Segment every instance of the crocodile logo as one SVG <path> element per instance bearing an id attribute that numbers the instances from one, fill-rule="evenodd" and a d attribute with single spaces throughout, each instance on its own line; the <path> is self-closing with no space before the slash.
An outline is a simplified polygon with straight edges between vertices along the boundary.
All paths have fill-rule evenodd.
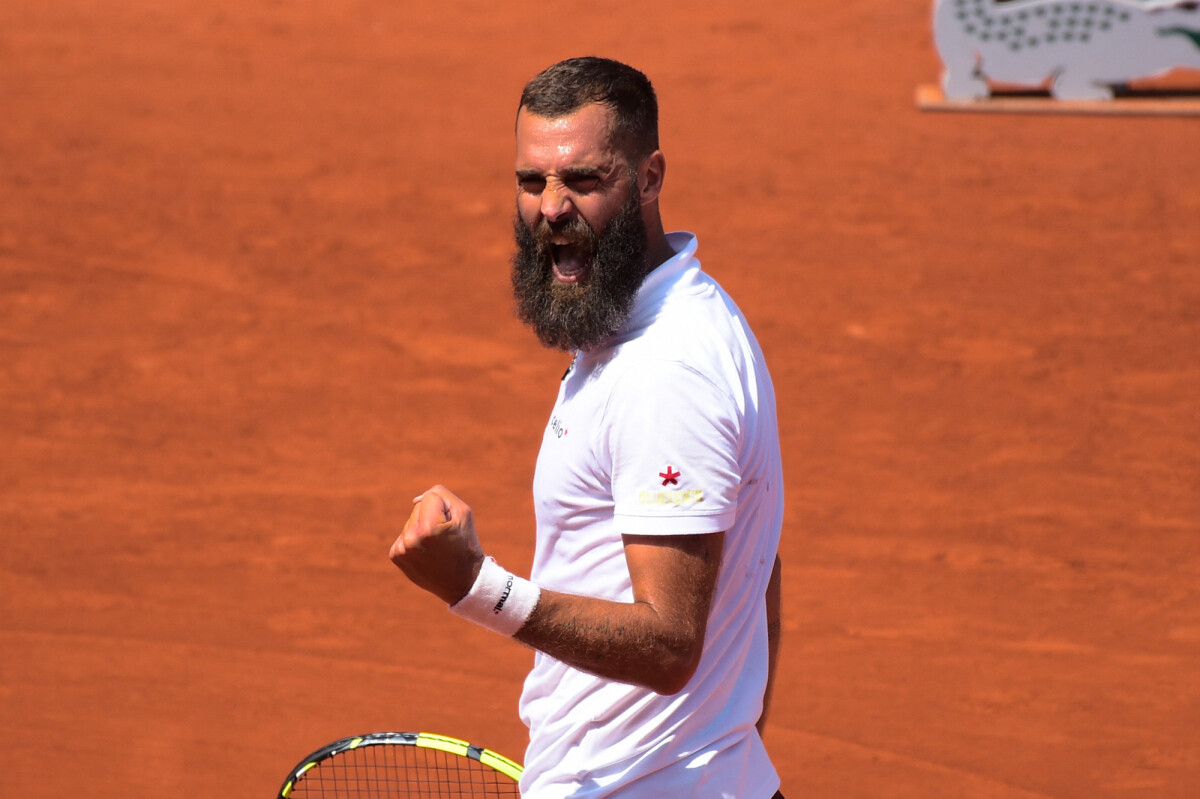
<path id="1" fill-rule="evenodd" d="M 1189 38 L 1195 44 L 1197 48 L 1200 48 L 1200 30 L 1189 30 L 1181 27 L 1161 28 L 1158 33 L 1163 36 L 1170 35 L 1181 35 Z"/>
<path id="2" fill-rule="evenodd" d="M 1115 86 L 1140 78 L 1152 77 L 1176 68 L 1200 68 L 1200 4 L 1193 0 L 994 0 L 934 0 L 934 39 L 944 66 L 942 86 L 948 100 L 988 97 L 991 82 L 1037 87 L 1048 84 L 1052 95 L 1059 99 L 1082 100 L 1112 99 Z"/>

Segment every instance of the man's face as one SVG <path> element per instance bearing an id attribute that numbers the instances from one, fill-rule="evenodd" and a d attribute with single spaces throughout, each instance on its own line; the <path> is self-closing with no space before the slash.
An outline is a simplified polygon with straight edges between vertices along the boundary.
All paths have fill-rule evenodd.
<path id="1" fill-rule="evenodd" d="M 551 119 L 520 111 L 517 123 L 517 216 L 515 227 L 517 250 L 513 257 L 512 279 L 519 317 L 532 326 L 544 344 L 563 349 L 588 349 L 614 333 L 627 318 L 637 289 L 647 271 L 646 235 L 638 192 L 636 166 L 610 141 L 608 108 L 590 104 L 569 115 Z"/>

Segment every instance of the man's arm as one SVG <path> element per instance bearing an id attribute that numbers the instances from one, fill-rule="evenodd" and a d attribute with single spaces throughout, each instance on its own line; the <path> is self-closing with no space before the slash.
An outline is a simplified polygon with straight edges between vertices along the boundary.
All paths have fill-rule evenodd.
<path id="1" fill-rule="evenodd" d="M 781 560 L 777 555 L 765 595 L 768 632 L 768 678 L 763 701 L 763 709 L 756 726 L 760 736 L 764 734 L 776 674 L 781 637 L 781 599 L 782 595 L 781 578 Z"/>
<path id="2" fill-rule="evenodd" d="M 694 673 L 700 658 L 723 549 L 724 533 L 669 536 L 626 536 L 623 542 L 635 599 L 632 604 L 542 590 L 534 610 L 515 636 L 518 640 L 572 666 L 609 679 L 640 685 L 664 694 L 680 691 Z M 480 570 L 484 558 L 475 533 L 471 508 L 442 486 L 437 486 L 420 497 L 407 523 L 391 549 L 390 558 L 416 584 L 452 605 L 468 594 Z"/>
<path id="3" fill-rule="evenodd" d="M 668 536 L 624 536 L 624 550 L 633 586 L 634 602 L 630 604 L 542 590 L 536 609 L 515 636 L 520 641 L 574 667 L 609 679 L 641 685 L 664 695 L 680 691 L 695 672 L 702 653 L 709 612 L 719 569 L 725 533 L 698 535 Z"/>

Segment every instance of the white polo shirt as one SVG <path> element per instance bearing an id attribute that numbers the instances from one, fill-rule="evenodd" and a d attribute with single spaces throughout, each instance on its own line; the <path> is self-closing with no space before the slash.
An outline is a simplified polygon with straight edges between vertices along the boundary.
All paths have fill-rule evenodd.
<path id="1" fill-rule="evenodd" d="M 634 601 L 621 535 L 727 533 L 701 664 L 684 690 L 672 697 L 594 676 L 537 652 L 521 698 L 519 713 L 531 732 L 520 789 L 525 797 L 719 797 L 769 799 L 780 782 L 754 726 L 760 715 L 768 668 L 765 592 L 777 550 L 783 515 L 783 488 L 774 394 L 763 356 L 741 312 L 725 292 L 699 268 L 694 235 L 677 232 L 667 238 L 677 254 L 652 272 L 639 290 L 630 321 L 609 343 L 593 351 L 578 353 L 563 382 L 543 440 L 533 483 L 538 538 L 531 579 L 547 589 L 626 602 Z"/>

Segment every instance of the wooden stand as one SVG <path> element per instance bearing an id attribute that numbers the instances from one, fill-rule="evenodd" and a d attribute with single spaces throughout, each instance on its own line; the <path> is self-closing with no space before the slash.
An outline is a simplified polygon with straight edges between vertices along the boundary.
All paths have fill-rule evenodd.
<path id="1" fill-rule="evenodd" d="M 1079 115 L 1137 116 L 1200 116 L 1200 89 L 1192 91 L 1180 89 L 1148 90 L 1120 90 L 1112 100 L 1072 101 L 1054 99 L 1048 92 L 1030 91 L 996 92 L 987 98 L 967 100 L 948 100 L 939 86 L 928 84 L 917 87 L 916 102 L 921 111 Z"/>

